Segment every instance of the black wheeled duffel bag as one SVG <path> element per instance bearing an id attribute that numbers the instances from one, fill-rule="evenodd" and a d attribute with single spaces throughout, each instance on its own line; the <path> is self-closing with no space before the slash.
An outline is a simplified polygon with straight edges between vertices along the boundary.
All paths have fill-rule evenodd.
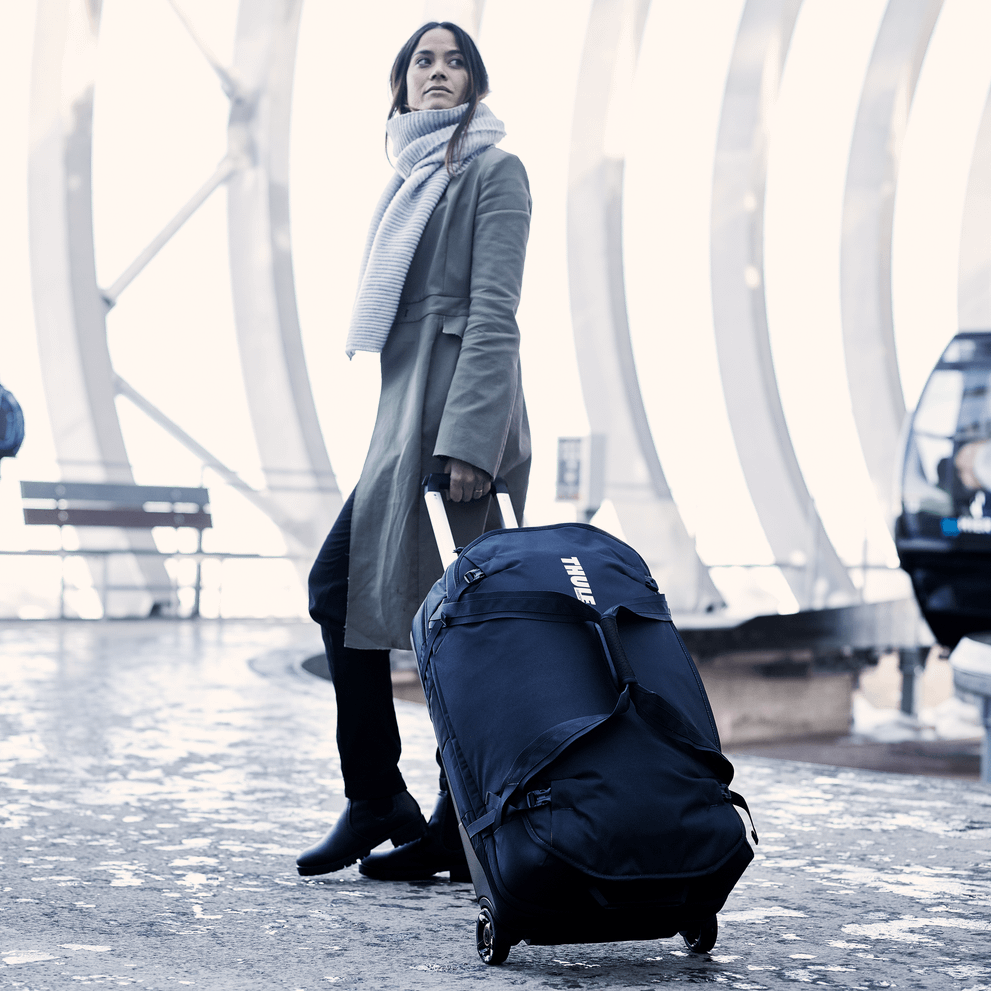
<path id="1" fill-rule="evenodd" d="M 671 620 L 667 604 L 641 557 L 625 543 L 588 524 L 559 525 L 489 531 L 464 548 L 432 589 L 414 620 L 412 642 L 480 906 L 476 935 L 479 954 L 486 963 L 501 963 L 514 943 L 552 944 L 651 939 L 682 934 L 691 949 L 705 953 L 716 943 L 716 914 L 754 855 L 735 805 L 747 806 L 729 787 L 734 769 L 720 751 L 717 730 L 699 674 Z"/>

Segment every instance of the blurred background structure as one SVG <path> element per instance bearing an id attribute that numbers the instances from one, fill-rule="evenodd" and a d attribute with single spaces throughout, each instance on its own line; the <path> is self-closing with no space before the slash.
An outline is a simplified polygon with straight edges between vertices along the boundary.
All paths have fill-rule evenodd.
<path id="1" fill-rule="evenodd" d="M 0 618 L 141 616 L 149 614 L 304 617 L 306 569 L 359 472 L 377 401 L 377 362 L 366 354 L 348 364 L 342 348 L 368 216 L 391 170 L 382 146 L 388 70 L 399 44 L 425 19 L 456 19 L 476 36 L 491 74 L 490 104 L 531 175 L 534 215 L 520 326 L 535 453 L 527 523 L 589 517 L 639 548 L 679 614 L 718 617 L 722 626 L 751 616 L 912 601 L 893 541 L 906 416 L 956 331 L 991 326 L 991 244 L 989 240 L 991 9 L 981 0 L 548 0 L 381 0 L 374 8 L 315 0 L 27 0 L 8 10 L 2 48 L 3 325 L 0 378 L 23 405 L 28 437 L 0 481 Z M 580 469 L 596 471 L 594 500 L 556 500 L 558 437 L 593 437 Z M 101 490 L 21 490 L 20 481 L 113 485 Z M 118 513 L 116 526 L 85 525 L 81 511 Z M 26 525 L 24 509 L 57 514 L 45 525 Z"/>

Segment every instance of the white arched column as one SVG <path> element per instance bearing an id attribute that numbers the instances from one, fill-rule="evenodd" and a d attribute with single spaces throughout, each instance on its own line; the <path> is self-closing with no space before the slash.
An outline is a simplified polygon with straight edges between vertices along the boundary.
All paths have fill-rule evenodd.
<path id="1" fill-rule="evenodd" d="M 759 518 L 770 545 L 801 608 L 852 602 L 856 594 L 846 569 L 829 540 L 807 487 L 792 445 L 780 399 L 769 340 L 764 290 L 763 223 L 770 118 L 801 0 L 747 0 L 729 67 L 714 163 L 711 224 L 711 274 L 715 337 L 726 405 L 740 461 Z"/>
<path id="2" fill-rule="evenodd" d="M 960 330 L 991 330 L 991 94 L 989 94 L 984 109 L 975 145 L 965 198 L 961 236 L 958 281 L 958 325 Z"/>
<path id="3" fill-rule="evenodd" d="M 617 128 L 615 115 L 628 96 L 650 0 L 594 0 L 581 62 L 573 119 L 568 182 L 567 241 L 572 324 L 586 410 L 593 435 L 605 436 L 604 496 L 612 502 L 626 538 L 639 550 L 675 610 L 704 611 L 724 604 L 694 546 L 674 502 L 658 458 L 644 407 L 631 343 L 626 306 L 622 246 L 624 157 L 607 147 L 607 135 Z"/>
<path id="4" fill-rule="evenodd" d="M 844 198 L 841 250 L 841 309 L 846 368 L 854 417 L 868 470 L 880 502 L 889 520 L 894 518 L 894 475 L 899 452 L 898 440 L 906 412 L 896 352 L 892 313 L 891 268 L 894 205 L 903 139 L 919 73 L 943 0 L 889 0 L 866 74 L 851 145 Z"/>
<path id="5" fill-rule="evenodd" d="M 28 196 L 31 269 L 37 339 L 48 410 L 59 467 L 64 479 L 99 482 L 134 482 L 115 407 L 116 386 L 106 338 L 107 307 L 96 281 L 92 221 L 91 154 L 93 100 L 101 6 L 96 0 L 38 0 L 32 70 Z M 169 580 L 162 562 L 149 555 L 108 558 L 108 584 L 132 586 L 139 591 L 109 593 L 103 609 L 108 616 L 146 614 L 155 602 L 170 603 Z M 123 550 L 154 551 L 155 546 L 149 531 L 119 530 L 98 538 L 101 548 L 114 543 Z M 85 529 L 78 530 L 80 548 L 95 546 L 95 535 Z"/>
<path id="6" fill-rule="evenodd" d="M 239 10 L 232 70 L 229 75 L 232 84 L 228 158 L 239 165 L 227 181 L 230 265 L 236 328 L 245 388 L 270 503 L 278 509 L 278 524 L 294 549 L 305 554 L 317 550 L 343 504 L 315 410 L 305 359 L 296 306 L 289 217 L 289 135 L 293 74 L 302 0 L 242 0 Z"/>
<path id="7" fill-rule="evenodd" d="M 32 271 L 38 340 L 55 445 L 64 479 L 128 482 L 134 481 L 117 415 L 115 396 L 124 396 L 273 520 L 305 573 L 340 507 L 341 499 L 320 431 L 306 369 L 295 304 L 288 205 L 289 115 L 301 0 L 241 0 L 233 68 L 222 67 L 195 35 L 195 27 L 177 5 L 172 5 L 215 70 L 232 104 L 227 155 L 180 211 L 106 290 L 97 286 L 94 260 L 91 175 L 92 113 L 100 14 L 97 0 L 38 0 L 33 73 L 29 198 Z M 214 190 L 230 184 L 230 254 L 235 313 L 245 385 L 266 485 L 262 491 L 252 488 L 114 372 L 107 343 L 106 316 L 124 291 Z M 108 575 L 109 583 L 149 589 L 154 593 L 116 593 L 104 606 L 106 615 L 146 613 L 154 600 L 168 596 L 169 579 L 148 531 L 116 531 L 99 537 L 101 547 L 116 539 L 122 548 L 149 552 L 144 556 L 111 558 L 111 566 L 129 573 Z M 87 548 L 94 537 L 81 529 L 80 545 Z"/>

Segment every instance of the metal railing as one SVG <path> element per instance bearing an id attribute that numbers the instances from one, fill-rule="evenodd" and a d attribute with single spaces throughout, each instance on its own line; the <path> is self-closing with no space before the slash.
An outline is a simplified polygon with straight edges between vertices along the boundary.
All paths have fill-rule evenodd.
<path id="1" fill-rule="evenodd" d="M 59 595 L 59 619 L 66 619 L 65 605 L 67 592 L 84 591 L 91 588 L 97 591 L 105 614 L 109 592 L 157 593 L 164 592 L 178 600 L 180 589 L 189 588 L 193 590 L 192 609 L 187 618 L 199 617 L 203 588 L 202 562 L 206 560 L 294 561 L 309 560 L 300 555 L 218 551 L 164 551 L 141 549 L 93 549 L 81 548 L 73 550 L 62 548 L 54 549 L 0 550 L 0 557 L 17 557 L 60 558 Z M 177 577 L 167 585 L 150 585 L 146 583 L 122 584 L 111 584 L 108 579 L 109 568 L 108 559 L 114 556 L 138 556 L 142 555 L 155 557 L 165 560 L 196 561 L 195 577 L 192 582 L 183 582 Z M 98 585 L 70 584 L 66 576 L 66 559 L 83 558 L 102 559 L 101 580 Z M 216 586 L 219 615 L 223 589 L 222 580 Z"/>

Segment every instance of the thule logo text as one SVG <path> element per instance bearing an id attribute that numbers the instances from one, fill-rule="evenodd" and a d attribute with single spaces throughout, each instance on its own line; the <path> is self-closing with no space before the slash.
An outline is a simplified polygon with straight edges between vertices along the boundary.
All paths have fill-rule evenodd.
<path id="1" fill-rule="evenodd" d="M 561 560 L 573 586 L 576 597 L 583 602 L 594 605 L 596 604 L 588 579 L 578 557 L 561 558 Z"/>

